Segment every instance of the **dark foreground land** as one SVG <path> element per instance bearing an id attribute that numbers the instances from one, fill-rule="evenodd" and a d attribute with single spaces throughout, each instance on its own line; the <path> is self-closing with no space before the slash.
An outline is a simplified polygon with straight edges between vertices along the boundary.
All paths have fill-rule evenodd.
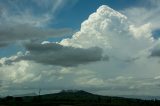
<path id="1" fill-rule="evenodd" d="M 160 106 L 160 101 L 158 100 L 148 100 L 132 99 L 117 97 L 102 96 L 93 94 L 83 91 L 61 91 L 63 92 L 52 94 L 50 94 L 38 96 L 18 97 L 13 97 L 9 96 L 5 98 L 1 98 L 0 101 L 0 106 Z"/>

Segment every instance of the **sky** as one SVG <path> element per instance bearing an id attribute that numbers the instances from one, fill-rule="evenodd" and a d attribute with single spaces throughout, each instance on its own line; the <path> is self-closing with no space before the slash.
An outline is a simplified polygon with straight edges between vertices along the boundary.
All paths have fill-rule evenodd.
<path id="1" fill-rule="evenodd" d="M 79 0 L 0 0 L 0 96 L 14 95 L 32 93 L 38 93 L 39 89 L 42 89 L 42 94 L 57 92 L 64 89 L 75 89 L 84 90 L 98 94 L 119 96 L 122 95 L 127 95 L 156 96 L 160 95 L 160 37 L 160 1 L 158 0 Z"/>

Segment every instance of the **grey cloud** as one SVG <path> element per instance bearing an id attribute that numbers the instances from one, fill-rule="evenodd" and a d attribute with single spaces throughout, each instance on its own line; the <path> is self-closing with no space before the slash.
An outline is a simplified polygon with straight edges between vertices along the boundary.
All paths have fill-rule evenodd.
<path id="1" fill-rule="evenodd" d="M 151 51 L 151 55 L 149 56 L 154 57 L 160 57 L 160 49 L 153 49 L 155 50 Z"/>
<path id="2" fill-rule="evenodd" d="M 150 57 L 160 57 L 160 43 L 158 41 L 158 44 L 151 49 L 150 52 L 151 52 Z"/>
<path id="3" fill-rule="evenodd" d="M 63 28 L 65 29 L 53 29 L 43 28 L 39 28 L 31 26 L 24 24 L 20 24 L 22 25 L 6 26 L 1 26 L 0 29 L 0 47 L 5 46 L 10 43 L 11 43 L 21 40 L 25 40 L 40 39 L 51 37 L 55 37 L 62 36 L 69 34 L 71 34 L 71 29 Z"/>
<path id="4" fill-rule="evenodd" d="M 26 49 L 31 52 L 28 55 L 24 56 L 21 57 L 21 59 L 27 60 L 31 60 L 39 63 L 52 65 L 67 66 L 76 66 L 80 64 L 84 64 L 86 63 L 93 62 L 103 60 L 102 49 L 97 47 L 87 48 L 89 49 L 78 48 L 62 46 L 62 45 L 54 43 L 51 43 L 47 44 L 29 44 L 25 45 Z M 105 59 L 106 61 L 106 57 L 105 55 Z"/>
<path id="5" fill-rule="evenodd" d="M 4 47 L 8 45 L 8 44 L 4 42 L 0 42 L 0 47 Z"/>

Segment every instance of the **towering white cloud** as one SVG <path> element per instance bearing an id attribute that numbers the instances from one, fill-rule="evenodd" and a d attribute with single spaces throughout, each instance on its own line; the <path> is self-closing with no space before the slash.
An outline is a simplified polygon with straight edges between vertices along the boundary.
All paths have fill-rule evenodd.
<path id="1" fill-rule="evenodd" d="M 100 7 L 99 7 L 95 13 L 91 14 L 87 20 L 86 20 L 81 24 L 81 28 L 79 32 L 75 33 L 71 39 L 65 39 L 60 42 L 60 44 L 68 46 L 71 46 L 85 48 L 96 46 L 100 47 L 104 49 L 105 53 L 118 58 L 124 58 L 133 57 L 150 46 L 153 42 L 153 39 L 151 35 L 150 25 L 149 23 L 138 27 L 131 23 L 127 18 L 127 17 L 105 5 L 104 5 Z"/>

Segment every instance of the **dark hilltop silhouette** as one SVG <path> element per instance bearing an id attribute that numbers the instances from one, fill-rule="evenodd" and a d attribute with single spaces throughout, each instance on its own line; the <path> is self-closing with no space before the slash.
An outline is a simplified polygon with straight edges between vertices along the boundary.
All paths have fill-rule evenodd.
<path id="1" fill-rule="evenodd" d="M 0 99 L 0 106 L 160 106 L 160 100 L 149 100 L 135 99 L 119 97 L 105 96 L 98 95 L 94 94 L 81 90 L 62 90 L 62 91 L 58 93 L 41 95 L 33 96 L 14 97 L 10 96 L 9 96 Z"/>

